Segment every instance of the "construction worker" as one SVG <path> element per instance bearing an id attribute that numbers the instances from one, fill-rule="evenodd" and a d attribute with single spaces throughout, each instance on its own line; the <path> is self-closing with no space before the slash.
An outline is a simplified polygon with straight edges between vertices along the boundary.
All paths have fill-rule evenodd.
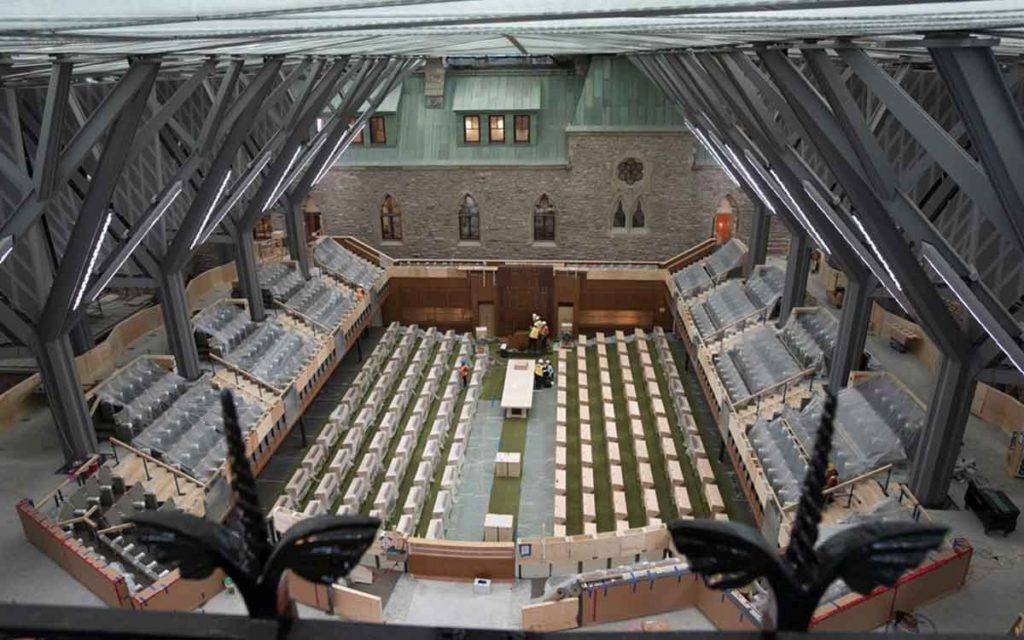
<path id="1" fill-rule="evenodd" d="M 549 328 L 547 322 L 542 320 L 540 322 L 539 336 L 540 334 L 540 345 L 542 352 L 547 353 L 548 351 Z"/>
<path id="2" fill-rule="evenodd" d="M 460 378 L 462 383 L 462 388 L 465 389 L 468 385 L 468 380 L 470 371 L 468 362 L 466 358 L 462 358 L 458 369 Z"/>
<path id="3" fill-rule="evenodd" d="M 836 487 L 839 483 L 839 474 L 837 469 L 833 463 L 829 462 L 826 469 L 825 487 L 823 488 L 826 490 Z M 832 495 L 828 495 L 828 502 L 832 502 Z"/>
<path id="4" fill-rule="evenodd" d="M 542 359 L 535 362 L 534 373 L 534 389 L 539 389 L 543 387 L 544 379 L 544 368 Z"/>
<path id="5" fill-rule="evenodd" d="M 553 385 L 555 371 L 552 364 L 551 364 L 550 360 L 545 360 L 543 370 L 543 379 L 545 388 L 549 388 Z"/>
<path id="6" fill-rule="evenodd" d="M 529 331 L 528 338 L 529 336 L 529 345 L 528 350 L 531 354 L 536 351 L 540 334 L 540 320 L 538 314 L 533 314 L 533 322 Z"/>

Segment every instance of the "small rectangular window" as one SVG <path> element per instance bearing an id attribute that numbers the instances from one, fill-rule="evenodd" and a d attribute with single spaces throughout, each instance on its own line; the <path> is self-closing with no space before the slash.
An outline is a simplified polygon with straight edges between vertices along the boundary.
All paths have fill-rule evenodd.
<path id="1" fill-rule="evenodd" d="M 530 143 L 530 116 L 524 114 L 514 115 L 514 125 L 515 129 L 514 134 L 514 143 Z"/>
<path id="2" fill-rule="evenodd" d="M 478 144 L 480 141 L 480 117 L 467 115 L 463 117 L 464 123 L 464 143 L 471 144 Z"/>
<path id="3" fill-rule="evenodd" d="M 489 141 L 492 143 L 505 143 L 505 116 L 501 115 L 491 115 L 489 118 Z"/>
<path id="4" fill-rule="evenodd" d="M 385 117 L 381 116 L 375 116 L 370 118 L 370 138 L 371 144 L 386 144 L 387 141 L 386 136 Z"/>

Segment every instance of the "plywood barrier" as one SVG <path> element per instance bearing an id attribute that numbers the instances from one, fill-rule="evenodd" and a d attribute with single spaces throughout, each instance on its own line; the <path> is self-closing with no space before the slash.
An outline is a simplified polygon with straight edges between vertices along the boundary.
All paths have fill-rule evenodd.
<path id="1" fill-rule="evenodd" d="M 685 570 L 681 570 L 678 575 L 652 578 L 647 580 L 641 579 L 635 582 L 624 582 L 585 590 L 582 597 L 581 610 L 581 625 L 585 626 L 646 616 L 694 606 L 697 586 L 701 581 L 700 577 Z"/>
<path id="2" fill-rule="evenodd" d="M 1024 429 L 1024 404 L 1013 397 L 983 383 L 978 382 L 971 409 L 973 414 L 990 423 L 999 426 L 1008 436 Z"/>
<path id="3" fill-rule="evenodd" d="M 560 631 L 577 628 L 579 624 L 580 600 L 576 598 L 567 598 L 562 600 L 528 605 L 524 605 L 521 610 L 522 614 L 521 627 L 524 631 L 541 632 L 549 632 Z"/>
<path id="4" fill-rule="evenodd" d="M 205 579 L 199 580 L 186 580 L 181 577 L 179 572 L 175 570 L 149 587 L 131 595 L 130 606 L 136 609 L 167 611 L 192 611 L 223 590 L 224 573 L 218 569 Z"/>
<path id="5" fill-rule="evenodd" d="M 610 568 L 640 561 L 651 561 L 663 559 L 670 546 L 668 531 L 664 525 L 650 525 L 646 527 L 613 532 L 606 532 L 565 537 L 555 536 L 543 538 L 519 538 L 516 545 L 516 575 L 520 578 L 537 578 L 576 573 L 589 570 Z"/>
<path id="6" fill-rule="evenodd" d="M 345 619 L 361 622 L 384 623 L 382 599 L 377 596 L 346 587 L 333 586 L 334 613 Z"/>
<path id="7" fill-rule="evenodd" d="M 892 588 L 878 588 L 867 596 L 851 593 L 833 602 L 819 606 L 812 621 L 812 626 L 815 630 L 864 631 L 876 628 L 890 620 L 896 610 L 909 611 L 958 589 L 962 586 L 967 575 L 973 555 L 973 547 L 961 541 L 952 549 L 942 553 L 934 560 L 906 574 Z"/>
<path id="8" fill-rule="evenodd" d="M 16 507 L 26 538 L 36 547 L 107 604 L 112 607 L 131 608 L 126 579 L 105 563 L 94 560 L 88 550 L 73 538 L 66 536 L 62 530 L 42 516 L 29 500 L 22 500 Z"/>
<path id="9" fill-rule="evenodd" d="M 447 540 L 429 540 L 410 537 L 408 541 L 408 556 L 407 565 L 409 573 L 422 577 L 446 578 L 460 580 L 471 580 L 478 577 L 496 580 L 511 580 L 515 578 L 515 544 L 506 542 L 474 542 Z"/>
<path id="10" fill-rule="evenodd" d="M 871 310 L 869 328 L 874 334 L 886 340 L 890 339 L 897 330 L 913 334 L 918 337 L 908 346 L 908 351 L 925 364 L 930 372 L 935 372 L 942 359 L 942 353 L 918 325 L 897 315 L 887 311 L 877 304 L 873 304 Z"/>
<path id="11" fill-rule="evenodd" d="M 721 591 L 708 588 L 701 579 L 695 582 L 695 605 L 708 620 L 719 630 L 732 630 L 739 631 L 760 629 L 761 622 L 749 604 L 733 591 Z"/>

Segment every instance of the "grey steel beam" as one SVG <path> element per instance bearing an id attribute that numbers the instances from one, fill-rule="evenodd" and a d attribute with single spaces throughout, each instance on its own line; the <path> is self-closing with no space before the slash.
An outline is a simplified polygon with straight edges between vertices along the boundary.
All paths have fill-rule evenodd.
<path id="1" fill-rule="evenodd" d="M 939 72 L 945 81 L 975 150 L 1002 205 L 999 209 L 987 212 L 990 217 L 998 217 L 1003 221 L 999 228 L 1010 228 L 1017 240 L 1017 248 L 1024 250 L 1024 183 L 1021 172 L 1024 165 L 1024 128 L 1019 107 L 1015 105 L 1004 77 L 990 47 L 978 45 L 953 47 L 931 46 L 929 50 Z M 984 203 L 975 201 L 979 208 L 986 211 Z"/>
<path id="2" fill-rule="evenodd" d="M 240 237 L 247 235 L 261 215 L 270 209 L 278 197 L 283 194 L 282 183 L 288 171 L 292 169 L 300 151 L 299 147 L 307 137 L 316 117 L 321 113 L 324 106 L 336 92 L 338 83 L 347 65 L 347 59 L 335 63 L 318 82 L 316 88 L 304 97 L 302 106 L 297 117 L 290 123 L 291 127 L 284 141 L 270 165 L 268 175 L 261 183 L 255 195 L 248 203 L 243 214 L 237 220 Z"/>
<path id="3" fill-rule="evenodd" d="M 876 65 L 864 51 L 851 48 L 843 48 L 838 51 L 842 58 L 877 97 L 886 103 L 890 112 L 941 167 L 952 176 L 977 207 L 1001 232 L 1022 242 L 992 183 L 980 164 L 972 158 L 950 134 L 929 115 L 927 111 L 911 98 L 895 80 Z"/>
<path id="4" fill-rule="evenodd" d="M 71 324 L 69 331 L 69 338 L 73 353 L 77 356 L 81 355 L 95 346 L 94 338 L 90 327 L 88 323 L 88 319 L 84 314 Z"/>
<path id="5" fill-rule="evenodd" d="M 259 111 L 267 90 L 282 62 L 280 58 L 268 60 L 236 102 L 241 106 L 214 158 L 200 188 L 184 217 L 177 233 L 165 256 L 164 269 L 168 271 L 179 271 L 184 268 L 199 237 L 224 191 L 223 187 L 240 146 L 247 136 Z M 229 99 L 227 95 L 222 95 L 223 99 Z M 220 105 L 215 105 L 214 110 L 218 109 Z"/>
<path id="6" fill-rule="evenodd" d="M 152 86 L 148 66 L 133 63 L 117 84 L 104 98 L 68 143 L 62 152 L 57 173 L 58 182 L 63 183 L 77 169 L 115 121 L 141 89 Z M 129 149 L 124 149 L 121 154 L 126 154 Z"/>
<path id="7" fill-rule="evenodd" d="M 343 151 L 347 143 L 365 120 L 366 112 L 351 126 L 348 121 L 355 115 L 356 110 L 369 95 L 375 87 L 379 87 L 382 77 L 385 89 L 379 90 L 373 99 L 372 111 L 376 109 L 388 90 L 393 86 L 418 63 L 408 62 L 403 64 L 393 60 L 388 62 L 378 61 L 364 61 L 352 80 L 350 89 L 344 96 L 341 104 L 324 128 L 322 140 L 312 145 L 307 153 L 308 157 L 300 164 L 296 171 L 298 178 L 291 186 L 288 197 L 294 202 L 303 201 L 320 175 L 335 161 L 335 157 Z"/>
<path id="8" fill-rule="evenodd" d="M 33 170 L 34 185 L 37 199 L 45 200 L 49 198 L 57 182 L 58 168 L 60 158 L 61 142 L 70 86 L 72 65 L 59 58 L 54 62 L 41 122 L 41 127 Z M 17 210 L 13 215 L 18 216 Z M 13 231 L 9 235 L 15 235 Z"/>
<path id="9" fill-rule="evenodd" d="M 186 265 L 223 193 L 230 176 L 231 167 L 241 144 L 249 134 L 270 84 L 274 79 L 282 63 L 280 57 L 267 61 L 238 99 L 241 106 L 213 160 L 198 192 L 189 207 L 165 256 L 159 278 L 159 294 L 168 340 L 180 374 L 187 379 L 196 379 L 201 375 L 196 344 L 190 318 L 191 314 L 184 296 L 183 270 Z M 206 123 L 216 120 L 223 107 L 214 103 Z M 218 97 L 228 101 L 231 91 L 222 85 Z M 202 158 L 206 154 L 198 150 L 192 157 Z"/>
<path id="10" fill-rule="evenodd" d="M 227 70 L 218 87 L 218 92 L 212 97 L 211 109 L 200 131 L 198 140 L 203 141 L 200 150 L 204 155 L 210 151 L 223 133 L 222 128 L 235 120 L 237 114 L 228 115 L 230 109 L 239 109 L 238 114 L 244 106 L 245 102 L 232 100 L 239 81 L 244 64 L 244 60 L 236 59 L 230 62 Z"/>
<path id="11" fill-rule="evenodd" d="M 1024 377 L 1018 369 L 1006 368 L 987 368 L 979 372 L 977 376 L 977 381 L 992 384 L 1024 386 Z"/>
<path id="12" fill-rule="evenodd" d="M 752 214 L 750 234 L 748 238 L 748 252 L 744 268 L 744 275 L 748 277 L 755 267 L 765 263 L 770 233 L 771 217 L 763 203 L 755 201 Z"/>
<path id="13" fill-rule="evenodd" d="M 34 329 L 27 320 L 13 309 L 4 301 L 0 300 L 0 330 L 13 341 L 21 344 L 34 350 L 38 347 L 35 336 Z"/>
<path id="14" fill-rule="evenodd" d="M 781 327 L 786 324 L 793 309 L 804 305 L 806 298 L 806 289 L 810 263 L 810 244 L 808 235 L 803 233 L 792 233 L 786 267 L 784 285 L 777 324 Z"/>
<path id="15" fill-rule="evenodd" d="M 874 287 L 873 279 L 868 285 L 848 276 L 843 298 L 843 306 L 833 350 L 829 372 L 829 384 L 831 389 L 837 391 L 847 385 L 851 371 L 859 369 L 863 356 L 873 300 L 870 295 Z"/>
<path id="16" fill-rule="evenodd" d="M 184 280 L 179 271 L 161 273 L 158 279 L 158 298 L 164 320 L 164 327 L 170 349 L 175 359 L 175 363 L 178 374 L 189 380 L 198 379 L 202 374 L 197 347 L 191 321 L 191 312 L 186 294 Z"/>
<path id="17" fill-rule="evenodd" d="M 98 450 L 98 444 L 90 413 L 83 394 L 73 351 L 67 333 L 41 342 L 34 352 L 52 416 L 59 436 L 62 449 L 66 463 L 81 462 Z"/>
<path id="18" fill-rule="evenodd" d="M 656 84 L 673 97 L 676 104 L 692 127 L 695 135 L 709 137 L 701 141 L 716 158 L 726 172 L 737 182 L 752 201 L 759 201 L 782 218 L 791 232 L 800 233 L 801 227 L 794 220 L 785 203 L 762 176 L 748 167 L 749 161 L 742 151 L 751 149 L 750 141 L 738 135 L 734 126 L 724 124 L 713 119 L 707 111 L 710 107 L 701 94 L 691 82 L 692 78 L 679 62 L 667 56 L 639 57 L 634 59 Z M 714 136 L 716 130 L 740 150 L 739 156 Z M 706 134 L 701 132 L 701 128 L 707 129 Z M 742 176 L 742 183 L 737 176 Z"/>
<path id="19" fill-rule="evenodd" d="M 946 502 L 953 470 L 961 450 L 963 437 L 977 385 L 975 376 L 966 362 L 945 355 L 941 361 L 926 414 L 926 426 L 920 433 L 910 475 L 910 489 L 921 504 L 927 507 L 942 507 Z"/>
<path id="20" fill-rule="evenodd" d="M 286 241 L 290 257 L 298 263 L 300 273 L 305 280 L 310 278 L 310 270 L 304 215 L 301 204 L 297 204 L 289 198 L 283 198 L 283 205 L 286 230 Z"/>
<path id="21" fill-rule="evenodd" d="M 808 134 L 807 138 L 813 142 L 858 212 L 853 219 L 863 226 L 865 238 L 871 243 L 877 258 L 884 265 L 890 265 L 897 285 L 913 307 L 918 321 L 945 354 L 960 361 L 966 360 L 969 345 L 962 331 L 937 293 L 893 221 L 886 202 L 878 197 L 862 176 L 862 170 L 852 164 L 857 155 L 849 149 L 849 144 L 834 146 L 833 141 L 843 136 L 831 112 L 805 78 L 781 51 L 758 48 L 758 55 L 781 92 L 799 115 Z"/>
<path id="22" fill-rule="evenodd" d="M 150 142 L 153 137 L 171 120 L 174 115 L 188 100 L 216 68 L 217 62 L 216 58 L 211 58 L 198 68 L 189 79 L 180 85 L 166 102 L 159 106 L 148 120 L 144 123 L 135 137 L 135 141 L 129 154 L 129 160 L 135 158 Z"/>
<path id="23" fill-rule="evenodd" d="M 45 306 L 39 329 L 42 342 L 51 342 L 67 331 L 71 312 L 76 311 L 83 297 L 109 223 L 104 220 L 113 215 L 109 210 L 111 196 L 121 175 L 133 137 L 159 68 L 159 60 L 145 58 L 134 61 L 131 67 L 146 70 L 145 81 L 136 87 L 135 95 L 125 105 L 107 137 L 97 169 L 84 200 Z"/>
<path id="24" fill-rule="evenodd" d="M 184 188 L 182 182 L 176 181 L 164 189 L 161 193 L 154 197 L 150 207 L 131 228 L 124 231 L 129 235 L 115 250 L 110 253 L 99 270 L 100 275 L 90 287 L 85 295 L 85 300 L 94 301 L 108 285 L 128 259 L 134 255 L 148 234 L 180 195 Z M 160 268 L 145 269 L 151 277 L 155 277 Z"/>
<path id="25" fill-rule="evenodd" d="M 258 277 L 254 246 L 251 237 L 243 237 L 235 238 L 235 256 L 236 270 L 238 274 L 241 293 L 250 303 L 250 317 L 255 321 L 261 321 L 266 317 L 262 302 L 262 295 Z M 252 308 L 252 300 L 259 300 L 258 315 Z"/>

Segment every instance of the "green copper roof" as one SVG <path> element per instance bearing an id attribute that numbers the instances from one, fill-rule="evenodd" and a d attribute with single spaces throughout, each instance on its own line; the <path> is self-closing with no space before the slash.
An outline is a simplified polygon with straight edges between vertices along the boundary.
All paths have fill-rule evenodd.
<path id="1" fill-rule="evenodd" d="M 452 108 L 455 112 L 524 111 L 537 111 L 541 109 L 541 83 L 538 77 L 531 77 L 503 75 L 469 76 L 459 78 L 456 84 Z"/>
<path id="2" fill-rule="evenodd" d="M 573 119 L 573 125 L 589 127 L 621 127 L 629 129 L 640 127 L 683 127 L 683 119 L 660 90 L 652 83 L 628 60 L 622 57 L 594 56 L 591 61 Z"/>
<path id="3" fill-rule="evenodd" d="M 427 108 L 424 95 L 424 76 L 411 76 L 385 102 L 394 102 L 394 111 L 380 110 L 386 119 L 388 144 L 384 146 L 352 145 L 341 158 L 342 166 L 521 165 L 564 165 L 568 163 L 567 132 L 670 131 L 682 129 L 682 119 L 653 84 L 624 57 L 594 57 L 585 74 L 563 71 L 540 70 L 472 72 L 448 71 L 445 78 L 444 108 Z M 531 138 L 530 144 L 513 144 L 513 116 L 516 112 L 530 114 Z M 505 115 L 506 143 L 487 144 L 487 115 Z M 463 119 L 464 115 L 480 115 L 481 144 L 463 144 Z"/>

